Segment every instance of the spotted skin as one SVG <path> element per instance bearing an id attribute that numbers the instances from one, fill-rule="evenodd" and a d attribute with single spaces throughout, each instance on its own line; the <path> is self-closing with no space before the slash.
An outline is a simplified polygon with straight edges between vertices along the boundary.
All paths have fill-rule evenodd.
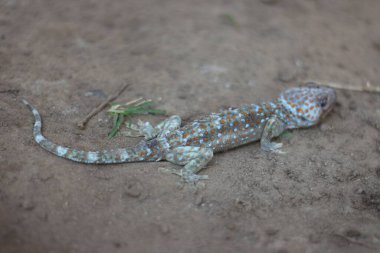
<path id="1" fill-rule="evenodd" d="M 41 130 L 42 125 L 40 116 L 37 110 L 25 100 L 22 101 L 33 113 L 35 120 L 33 131 L 35 141 L 44 149 L 58 156 L 77 162 L 92 164 L 107 164 L 146 161 L 155 161 L 166 160 L 175 164 L 185 166 L 180 170 L 172 173 L 180 175 L 187 183 L 209 178 L 205 175 L 195 174 L 206 166 L 212 158 L 214 153 L 226 150 L 252 142 L 260 140 L 262 150 L 281 153 L 282 144 L 270 141 L 281 134 L 284 130 L 298 128 L 314 126 L 332 109 L 336 101 L 336 94 L 334 89 L 314 84 L 308 84 L 285 90 L 278 98 L 272 101 L 258 104 L 249 104 L 215 113 L 199 118 L 188 124 L 181 127 L 181 120 L 179 116 L 172 116 L 154 127 L 148 122 L 139 122 L 139 130 L 146 138 L 134 147 L 97 151 L 84 151 L 58 145 L 43 136 Z"/>

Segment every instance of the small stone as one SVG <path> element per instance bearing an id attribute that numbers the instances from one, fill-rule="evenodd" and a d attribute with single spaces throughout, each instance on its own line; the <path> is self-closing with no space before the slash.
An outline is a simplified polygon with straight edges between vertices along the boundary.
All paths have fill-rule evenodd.
<path id="1" fill-rule="evenodd" d="M 126 183 L 125 190 L 125 194 L 130 197 L 137 198 L 141 196 L 142 194 L 143 188 L 140 182 L 136 181 L 137 180 L 133 180 L 131 181 L 127 181 Z"/>
<path id="2" fill-rule="evenodd" d="M 289 70 L 285 69 L 281 69 L 278 73 L 278 80 L 285 83 L 292 82 L 296 80 L 297 73 L 294 71 Z"/>
<path id="3" fill-rule="evenodd" d="M 84 93 L 85 94 L 83 95 L 87 97 L 92 96 L 100 98 L 107 98 L 107 96 L 105 92 L 103 90 L 99 89 L 92 89 L 94 90 L 90 90 Z"/>

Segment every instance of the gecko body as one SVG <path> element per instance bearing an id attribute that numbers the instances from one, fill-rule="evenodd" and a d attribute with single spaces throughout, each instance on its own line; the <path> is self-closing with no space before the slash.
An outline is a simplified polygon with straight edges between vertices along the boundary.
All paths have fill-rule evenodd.
<path id="1" fill-rule="evenodd" d="M 146 138 L 133 147 L 95 151 L 84 151 L 58 145 L 43 136 L 41 131 L 42 123 L 40 115 L 36 109 L 25 100 L 22 100 L 32 112 L 35 119 L 33 133 L 35 141 L 44 149 L 56 155 L 73 161 L 90 164 L 107 164 L 146 161 L 155 161 L 166 160 L 175 164 L 185 166 L 180 170 L 175 172 L 187 182 L 192 182 L 209 178 L 205 175 L 196 175 L 212 158 L 214 153 L 226 150 L 252 142 L 260 141 L 262 150 L 279 152 L 283 144 L 270 141 L 281 134 L 286 129 L 309 127 L 317 124 L 333 107 L 336 101 L 336 94 L 334 89 L 314 84 L 306 84 L 306 85 L 285 90 L 277 99 L 264 103 L 243 105 L 237 108 L 231 108 L 199 118 L 181 127 L 181 120 L 179 116 L 172 116 L 160 123 L 154 127 L 148 122 L 139 124 L 139 130 Z"/>

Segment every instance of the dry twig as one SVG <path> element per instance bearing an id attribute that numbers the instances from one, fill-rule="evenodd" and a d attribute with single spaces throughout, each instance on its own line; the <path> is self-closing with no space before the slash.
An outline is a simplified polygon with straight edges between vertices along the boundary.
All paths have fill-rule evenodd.
<path id="1" fill-rule="evenodd" d="M 110 96 L 109 97 L 108 99 L 99 105 L 94 109 L 82 120 L 77 123 L 78 128 L 83 129 L 85 128 L 85 126 L 89 120 L 90 119 L 104 108 L 111 102 L 121 95 L 121 94 L 126 88 L 130 86 L 130 84 L 124 84 L 114 95 Z"/>
<path id="2" fill-rule="evenodd" d="M 366 82 L 366 84 L 364 85 L 358 86 L 346 84 L 339 83 L 333 82 L 316 81 L 314 80 L 313 81 L 309 81 L 307 82 L 311 82 L 319 84 L 322 84 L 329 87 L 338 89 L 356 91 L 367 92 L 380 93 L 380 87 L 378 87 L 372 86 L 370 82 Z"/>

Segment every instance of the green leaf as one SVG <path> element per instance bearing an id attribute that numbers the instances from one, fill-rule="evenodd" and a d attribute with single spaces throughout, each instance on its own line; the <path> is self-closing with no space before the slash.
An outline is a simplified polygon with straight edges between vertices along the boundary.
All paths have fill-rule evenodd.
<path id="1" fill-rule="evenodd" d="M 120 114 L 115 114 L 117 115 L 114 115 L 113 127 L 111 131 L 108 135 L 109 140 L 110 139 L 114 137 L 120 128 L 120 127 L 124 120 L 124 116 Z"/>
<path id="2" fill-rule="evenodd" d="M 108 135 L 109 139 L 115 136 L 123 122 L 125 117 L 129 118 L 128 119 L 128 124 L 130 125 L 132 124 L 131 117 L 136 115 L 151 114 L 155 115 L 167 113 L 163 110 L 155 109 L 150 108 L 154 105 L 154 101 L 148 100 L 136 99 L 135 102 L 123 104 L 121 103 L 112 103 L 110 108 L 108 111 L 114 116 L 113 127 L 111 131 Z"/>

